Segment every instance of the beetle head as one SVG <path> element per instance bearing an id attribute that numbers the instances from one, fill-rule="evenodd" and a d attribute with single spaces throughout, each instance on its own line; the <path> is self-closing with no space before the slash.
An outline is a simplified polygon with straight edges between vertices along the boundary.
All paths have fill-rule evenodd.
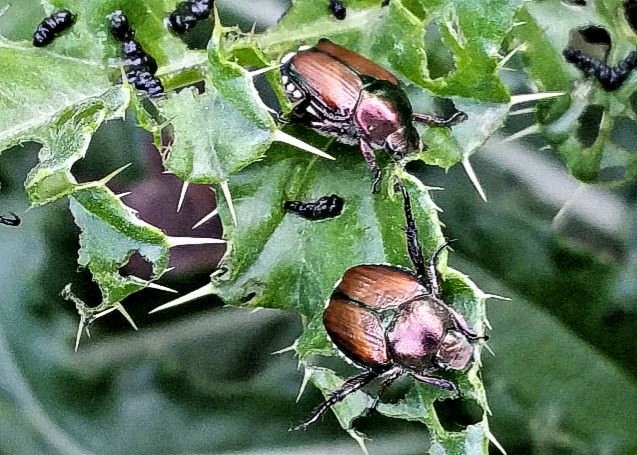
<path id="1" fill-rule="evenodd" d="M 473 355 L 473 346 L 464 334 L 455 330 L 449 330 L 445 335 L 440 345 L 435 357 L 435 362 L 439 368 L 460 370 L 464 369 L 471 362 Z"/>
<path id="2" fill-rule="evenodd" d="M 359 124 L 366 132 L 370 141 L 385 148 L 394 158 L 399 159 L 409 154 L 420 150 L 420 137 L 412 122 L 412 116 L 413 110 L 410 102 L 404 91 L 400 86 L 384 80 L 372 80 L 364 79 L 366 83 L 360 96 L 357 114 Z M 370 126 L 375 128 L 372 133 Z"/>
<path id="3" fill-rule="evenodd" d="M 413 125 L 409 123 L 386 137 L 385 147 L 394 157 L 398 159 L 402 158 L 408 154 L 419 151 L 421 147 L 420 140 L 418 133 Z"/>

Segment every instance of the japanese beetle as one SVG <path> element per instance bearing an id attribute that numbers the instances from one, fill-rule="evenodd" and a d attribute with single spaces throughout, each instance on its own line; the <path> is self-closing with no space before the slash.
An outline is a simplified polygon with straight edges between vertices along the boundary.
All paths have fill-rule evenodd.
<path id="1" fill-rule="evenodd" d="M 283 58 L 280 71 L 286 95 L 294 105 L 291 114 L 291 120 L 303 123 L 323 134 L 334 136 L 344 143 L 358 145 L 373 175 L 372 191 L 377 193 L 381 172 L 374 155 L 375 150 L 383 149 L 388 151 L 395 160 L 421 149 L 420 137 L 412 122 L 417 121 L 433 126 L 448 127 L 467 118 L 465 113 L 459 111 L 447 119 L 429 114 L 414 113 L 410 102 L 396 76 L 365 57 L 322 38 L 314 47 L 302 49 Z"/>
<path id="2" fill-rule="evenodd" d="M 0 223 L 3 224 L 10 226 L 17 226 L 21 223 L 21 219 L 14 213 L 13 212 L 9 212 L 11 216 L 11 218 L 0 215 Z"/>
<path id="3" fill-rule="evenodd" d="M 285 201 L 284 208 L 286 211 L 294 213 L 304 218 L 311 220 L 321 220 L 338 216 L 342 213 L 344 202 L 342 198 L 334 194 L 328 196 L 324 196 L 320 198 L 315 202 Z"/>
<path id="4" fill-rule="evenodd" d="M 52 43 L 56 36 L 72 26 L 76 20 L 76 16 L 68 10 L 64 9 L 55 12 L 41 21 L 36 28 L 36 30 L 33 35 L 33 40 L 32 42 L 35 47 L 42 47 Z"/>
<path id="5" fill-rule="evenodd" d="M 406 374 L 420 381 L 445 390 L 457 391 L 455 384 L 449 380 L 429 375 L 433 371 L 439 369 L 463 370 L 473 361 L 474 341 L 481 339 L 460 314 L 441 300 L 435 266 L 436 257 L 446 244 L 437 250 L 425 265 L 406 188 L 400 185 L 403 194 L 408 252 L 415 267 L 414 271 L 391 265 L 357 265 L 347 270 L 331 294 L 323 315 L 323 322 L 328 335 L 339 350 L 352 362 L 366 371 L 347 380 L 313 411 L 310 417 L 294 429 L 305 428 L 314 422 L 333 405 L 377 378 L 382 380 L 377 400 L 391 383 Z"/>

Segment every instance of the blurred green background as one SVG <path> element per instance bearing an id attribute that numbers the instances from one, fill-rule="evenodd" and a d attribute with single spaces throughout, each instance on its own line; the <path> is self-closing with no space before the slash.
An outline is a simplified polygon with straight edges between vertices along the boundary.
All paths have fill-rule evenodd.
<path id="1" fill-rule="evenodd" d="M 65 201 L 29 211 L 22 184 L 29 169 L 37 163 L 37 146 L 26 144 L 0 154 L 0 213 L 17 212 L 24 222 L 19 228 L 0 227 L 0 453 L 154 454 L 189 453 L 288 454 L 357 453 L 357 447 L 329 415 L 305 432 L 288 432 L 289 427 L 307 415 L 321 397 L 310 389 L 295 403 L 302 376 L 291 353 L 271 354 L 289 346 L 302 331 L 298 316 L 267 310 L 256 312 L 227 308 L 213 299 L 201 300 L 171 311 L 148 315 L 149 310 L 173 297 L 169 294 L 147 290 L 125 304 L 140 328 L 136 333 L 116 312 L 98 321 L 75 354 L 73 347 L 78 318 L 72 304 L 61 299 L 58 292 L 70 281 L 79 295 L 87 299 L 97 295 L 87 273 L 77 268 L 78 235 Z M 492 431 L 509 453 L 637 454 L 637 186 L 609 189 L 579 184 L 539 140 L 504 144 L 502 138 L 533 123 L 533 114 L 518 115 L 471 160 L 490 200 L 483 203 L 458 165 L 448 172 L 416 164 L 412 169 L 428 185 L 444 188 L 433 195 L 442 212 L 447 238 L 455 238 L 449 264 L 470 276 L 483 291 L 510 298 L 489 300 L 489 315 L 493 328 L 489 345 L 496 356 L 485 355 L 483 374 L 492 411 Z M 134 164 L 113 183 L 117 191 L 134 191 L 125 202 L 138 209 L 142 218 L 164 228 L 171 235 L 189 235 L 191 226 L 214 207 L 213 195 L 206 187 L 192 188 L 181 213 L 175 213 L 181 182 L 162 173 L 148 136 L 136 127 L 132 116 L 125 121 L 111 122 L 97 132 L 87 156 L 74 169 L 80 180 L 98 179 L 129 161 Z M 371 414 L 359 422 L 358 428 L 373 439 L 368 445 L 372 454 L 417 454 L 426 452 L 427 438 L 424 427 Z M 223 251 L 218 247 L 184 247 L 172 252 L 175 269 L 161 283 L 184 292 L 203 286 Z M 276 22 L 289 4 L 277 1 L 220 1 L 216 3 L 225 22 L 264 28 Z M 0 18 L 0 31 L 12 39 L 29 39 L 35 18 L 43 15 L 38 1 L 20 0 Z M 472 409 L 461 402 L 441 404 L 449 428 L 471 422 Z M 197 235 L 219 236 L 221 227 L 216 220 L 197 230 Z M 142 264 L 131 263 L 131 273 L 144 273 Z"/>

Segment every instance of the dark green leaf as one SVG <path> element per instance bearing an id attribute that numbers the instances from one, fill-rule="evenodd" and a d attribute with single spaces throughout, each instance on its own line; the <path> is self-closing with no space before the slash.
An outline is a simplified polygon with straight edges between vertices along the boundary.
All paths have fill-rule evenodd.
<path id="1" fill-rule="evenodd" d="M 209 51 L 209 62 L 205 93 L 199 96 L 194 89 L 186 89 L 177 94 L 171 94 L 159 104 L 163 116 L 169 119 L 174 129 L 174 138 L 165 161 L 166 168 L 187 182 L 212 184 L 227 181 L 230 175 L 262 157 L 274 139 L 275 124 L 260 98 L 247 71 L 235 64 L 225 61 L 218 55 L 216 46 L 212 45 Z M 162 136 L 160 132 L 155 135 L 155 142 L 161 147 Z"/>

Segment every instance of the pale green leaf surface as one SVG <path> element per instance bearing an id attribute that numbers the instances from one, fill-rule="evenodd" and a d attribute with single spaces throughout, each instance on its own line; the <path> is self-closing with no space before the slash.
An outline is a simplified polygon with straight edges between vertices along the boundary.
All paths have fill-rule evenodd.
<path id="1" fill-rule="evenodd" d="M 136 2 L 105 0 L 89 2 L 63 0 L 45 3 L 46 14 L 62 7 L 69 9 L 77 15 L 76 24 L 47 47 L 35 49 L 29 41 L 14 42 L 4 38 L 0 39 L 0 57 L 3 63 L 3 70 L 0 76 L 0 147 L 3 149 L 22 141 L 39 139 L 38 130 L 57 118 L 63 110 L 83 103 L 104 93 L 119 76 L 119 65 L 121 61 L 120 46 L 110 35 L 107 15 L 118 9 L 125 12 L 136 31 L 136 38 L 157 61 L 160 66 L 158 74 L 163 74 L 162 65 L 198 61 L 197 52 L 189 51 L 180 39 L 172 35 L 163 24 L 163 18 L 174 8 L 175 2 L 170 0 L 144 0 Z M 33 29 L 42 18 L 33 16 Z"/>
<path id="2" fill-rule="evenodd" d="M 86 100 L 59 113 L 59 117 L 42 132 L 42 147 L 39 152 L 39 163 L 29 173 L 25 182 L 25 188 L 33 205 L 45 204 L 73 193 L 77 183 L 71 172 L 71 168 L 76 161 L 84 157 L 89 146 L 92 136 L 105 120 L 123 116 L 129 97 L 129 92 L 125 89 L 113 87 L 99 97 Z"/>
<path id="3" fill-rule="evenodd" d="M 111 84 L 105 74 L 105 67 L 94 61 L 77 59 L 58 54 L 46 48 L 34 48 L 30 43 L 24 42 L 16 43 L 0 37 L 0 58 L 3 63 L 3 70 L 0 75 L 0 151 L 18 143 L 30 140 L 41 141 L 49 124 L 59 117 L 63 111 L 85 102 L 89 99 L 100 96 L 110 88 Z"/>
<path id="4" fill-rule="evenodd" d="M 198 95 L 196 89 L 186 89 L 177 94 L 171 94 L 158 104 L 163 116 L 169 120 L 174 129 L 174 139 L 169 149 L 165 163 L 167 169 L 186 181 L 211 184 L 227 181 L 230 175 L 262 157 L 272 142 L 276 126 L 260 98 L 247 71 L 235 64 L 223 60 L 217 53 L 217 46 L 211 45 L 209 52 L 209 63 L 205 94 Z M 156 144 L 161 145 L 162 136 L 160 132 L 155 135 Z"/>
<path id="5" fill-rule="evenodd" d="M 86 186 L 76 190 L 70 200 L 70 207 L 76 222 L 81 230 L 80 239 L 79 264 L 89 269 L 102 292 L 103 300 L 102 305 L 108 306 L 119 302 L 130 294 L 146 287 L 147 282 L 136 277 L 121 275 L 119 269 L 126 264 L 133 253 L 137 252 L 152 265 L 153 278 L 159 277 L 166 269 L 168 262 L 168 243 L 164 234 L 156 228 L 143 222 L 110 191 L 103 185 L 96 184 Z"/>

